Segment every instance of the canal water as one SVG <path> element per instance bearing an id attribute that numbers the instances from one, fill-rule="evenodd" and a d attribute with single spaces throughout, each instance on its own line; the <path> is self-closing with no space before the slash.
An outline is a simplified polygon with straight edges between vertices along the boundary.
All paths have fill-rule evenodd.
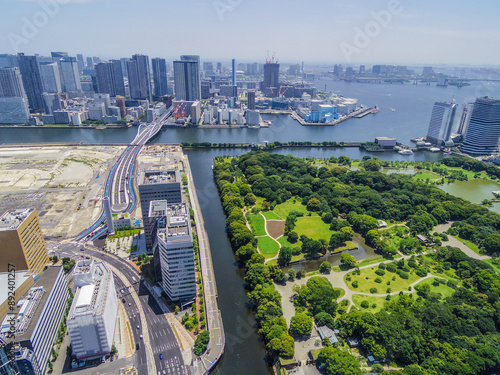
<path id="1" fill-rule="evenodd" d="M 411 138 L 425 136 L 434 101 L 451 101 L 454 97 L 459 104 L 474 100 L 479 96 L 500 96 L 500 84 L 475 83 L 471 86 L 463 88 L 400 84 L 362 84 L 341 82 L 324 79 L 316 81 L 318 89 L 327 89 L 341 95 L 358 98 L 361 104 L 368 106 L 379 105 L 379 113 L 359 119 L 352 119 L 333 127 L 301 126 L 287 115 L 268 115 L 264 118 L 273 120 L 271 127 L 266 129 L 192 129 L 174 128 L 164 129 L 152 143 L 211 142 L 246 143 L 271 141 L 371 141 L 377 136 L 395 137 L 400 143 L 409 144 Z M 185 151 L 189 158 L 197 191 L 211 246 L 219 299 L 226 336 L 226 351 L 215 373 L 220 375 L 241 374 L 272 374 L 271 370 L 264 363 L 265 347 L 256 331 L 254 318 L 248 311 L 242 270 L 238 268 L 225 232 L 225 219 L 213 178 L 211 167 L 215 156 L 238 155 L 248 151 L 236 149 L 197 149 Z M 129 143 L 135 136 L 137 128 L 95 130 L 77 129 L 4 128 L 0 127 L 0 144 L 14 144 L 70 142 L 81 142 L 88 144 Z M 333 149 L 321 148 L 284 148 L 272 152 L 283 154 L 292 154 L 299 157 L 327 158 L 331 156 L 345 155 L 358 160 L 367 155 L 376 156 L 385 160 L 434 161 L 443 158 L 441 154 L 420 152 L 407 156 L 392 152 L 370 153 L 354 148 Z M 474 185 L 465 185 L 460 189 L 461 183 L 446 185 L 442 188 L 453 194 L 478 202 L 491 196 L 491 191 L 500 189 L 483 181 L 473 181 Z M 373 255 L 373 250 L 366 246 L 362 246 L 351 254 L 359 259 Z M 339 261 L 339 254 L 329 258 L 336 265 Z M 478 193 L 472 197 L 471 190 Z"/>

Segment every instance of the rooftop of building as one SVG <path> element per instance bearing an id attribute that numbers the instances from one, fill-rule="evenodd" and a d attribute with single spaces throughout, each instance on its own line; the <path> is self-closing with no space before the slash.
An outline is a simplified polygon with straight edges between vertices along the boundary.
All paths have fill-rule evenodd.
<path id="1" fill-rule="evenodd" d="M 107 296 L 107 286 L 110 281 L 111 273 L 105 264 L 101 261 L 87 260 L 87 263 L 78 262 L 75 272 L 80 268 L 79 274 L 87 273 L 91 273 L 88 283 L 77 288 L 73 303 L 68 314 L 68 320 L 74 319 L 78 316 L 90 314 L 97 315 L 101 315 Z"/>
<path id="2" fill-rule="evenodd" d="M 15 271 L 15 286 L 16 290 L 24 284 L 28 280 L 33 276 L 30 274 L 28 274 L 29 270 L 24 270 L 20 271 Z M 0 274 L 0 285 L 9 286 L 8 281 L 12 279 L 12 273 L 5 272 Z M 4 303 L 7 299 L 10 291 L 8 288 L 4 287 L 5 288 L 0 288 L 0 305 Z"/>
<path id="3" fill-rule="evenodd" d="M 171 169 L 151 170 L 152 169 L 142 172 L 140 180 L 142 185 L 162 184 L 171 183 L 177 183 L 181 182 L 179 170 L 175 169 Z"/>
<path id="4" fill-rule="evenodd" d="M 166 225 L 162 226 L 158 227 L 164 229 L 158 230 L 158 236 L 167 242 L 184 241 L 187 239 L 192 238 L 190 223 L 190 216 L 189 209 L 186 203 L 170 204 L 166 205 L 166 201 L 155 201 L 158 205 L 157 209 L 159 213 L 164 212 L 165 204 L 167 209 L 166 220 Z M 150 213 L 153 208 L 153 202 L 151 202 Z M 160 221 L 163 218 L 159 218 Z"/>
<path id="5" fill-rule="evenodd" d="M 5 212 L 0 218 L 0 231 L 16 230 L 35 209 L 27 208 L 29 209 L 21 209 L 9 211 Z"/>
<path id="6" fill-rule="evenodd" d="M 16 328 L 16 341 L 22 341 L 29 340 L 40 318 L 45 305 L 52 290 L 55 285 L 56 280 L 63 267 L 61 266 L 49 266 L 35 283 L 20 299 L 11 314 L 15 314 L 17 317 Z M 4 331 L 4 327 L 2 324 L 2 335 L 5 335 Z M 4 317 L 2 317 L 2 321 L 4 321 Z"/>

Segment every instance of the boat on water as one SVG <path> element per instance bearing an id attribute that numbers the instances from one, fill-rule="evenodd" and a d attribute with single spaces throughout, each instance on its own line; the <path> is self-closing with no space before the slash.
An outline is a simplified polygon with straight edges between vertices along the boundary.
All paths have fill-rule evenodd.
<path id="1" fill-rule="evenodd" d="M 391 108 L 389 109 L 393 112 L 397 111 L 395 110 L 397 109 Z"/>
<path id="2" fill-rule="evenodd" d="M 377 105 L 375 105 L 373 109 L 371 111 L 373 114 L 378 113 L 379 109 Z"/>
<path id="3" fill-rule="evenodd" d="M 272 121 L 270 120 L 265 120 L 265 123 L 269 124 L 267 125 L 272 125 Z"/>
<path id="4" fill-rule="evenodd" d="M 401 150 L 400 149 L 399 154 L 406 155 L 412 155 L 413 153 L 413 151 L 409 149 L 403 149 L 405 150 Z"/>
<path id="5" fill-rule="evenodd" d="M 247 127 L 251 129 L 259 129 L 260 127 L 260 125 L 248 125 Z"/>

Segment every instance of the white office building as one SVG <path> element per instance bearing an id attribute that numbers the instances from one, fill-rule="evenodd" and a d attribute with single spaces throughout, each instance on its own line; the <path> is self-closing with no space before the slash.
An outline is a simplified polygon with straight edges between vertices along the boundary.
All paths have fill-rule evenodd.
<path id="1" fill-rule="evenodd" d="M 118 311 L 118 302 L 112 273 L 103 262 L 91 259 L 79 261 L 75 267 L 73 278 L 76 289 L 75 296 L 66 321 L 73 351 L 78 359 L 90 359 L 110 354 L 112 347 Z"/>
<path id="2" fill-rule="evenodd" d="M 500 136 L 500 99 L 485 97 L 482 98 L 477 98 L 475 102 L 464 141 L 460 148 L 462 152 L 472 155 L 488 155 L 498 151 Z"/>
<path id="3" fill-rule="evenodd" d="M 155 238 L 154 247 L 158 247 L 158 252 L 160 259 L 162 278 L 162 288 L 169 298 L 173 301 L 183 301 L 193 299 L 196 295 L 196 286 L 193 236 L 190 223 L 190 216 L 188 207 L 186 203 L 172 204 L 167 204 L 167 200 L 158 200 L 150 202 L 150 207 L 149 218 L 156 218 L 155 230 L 156 234 Z"/>
<path id="4" fill-rule="evenodd" d="M 427 135 L 427 141 L 436 144 L 440 146 L 450 139 L 450 136 L 452 131 L 456 109 L 457 105 L 455 103 L 443 102 L 435 102 L 431 116 L 430 122 Z"/>

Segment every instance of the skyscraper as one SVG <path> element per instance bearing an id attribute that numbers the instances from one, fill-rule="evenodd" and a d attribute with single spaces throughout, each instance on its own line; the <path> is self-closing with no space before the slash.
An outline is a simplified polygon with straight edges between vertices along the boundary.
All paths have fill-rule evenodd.
<path id="1" fill-rule="evenodd" d="M 153 58 L 152 61 L 153 71 L 154 91 L 154 95 L 156 98 L 160 98 L 168 93 L 167 90 L 167 67 L 165 59 L 161 58 Z"/>
<path id="2" fill-rule="evenodd" d="M 151 80 L 149 66 L 149 56 L 137 54 L 132 56 L 131 60 L 127 61 L 127 70 L 129 81 L 130 95 L 132 99 L 147 100 L 152 101 Z"/>
<path id="3" fill-rule="evenodd" d="M 29 111 L 28 102 L 20 73 L 18 68 L 0 68 L 0 123 L 7 124 L 23 124 L 27 122 L 29 118 Z"/>
<path id="4" fill-rule="evenodd" d="M 18 68 L 0 68 L 0 97 L 21 97 L 25 98 L 26 96 L 20 72 Z"/>
<path id="5" fill-rule="evenodd" d="M 475 103 L 468 103 L 463 105 L 462 109 L 462 113 L 460 119 L 456 132 L 461 135 L 464 136 L 467 131 L 470 121 L 474 104 Z"/>
<path id="6" fill-rule="evenodd" d="M 462 152 L 473 155 L 488 155 L 497 151 L 500 137 L 500 99 L 485 97 L 482 98 L 477 98 L 474 105 L 468 128 L 466 133 L 464 142 L 460 148 Z"/>
<path id="7" fill-rule="evenodd" d="M 8 264 L 15 264 L 17 270 L 28 270 L 35 274 L 41 274 L 49 260 L 47 251 L 37 214 L 35 209 L 25 209 L 5 212 L 0 218 L 0 242 L 2 245 L 0 249 L 1 262 L 0 263 L 0 272 L 8 272 Z"/>
<path id="8" fill-rule="evenodd" d="M 52 61 L 59 61 L 61 58 L 68 57 L 68 53 L 66 52 L 51 52 L 51 55 Z"/>
<path id="9" fill-rule="evenodd" d="M 27 96 L 30 110 L 39 111 L 43 110 L 43 101 L 42 96 L 43 88 L 38 60 L 36 56 L 27 56 L 23 53 L 19 53 L 18 56 L 19 67 L 23 82 L 23 85 Z"/>
<path id="10" fill-rule="evenodd" d="M 43 91 L 47 93 L 58 93 L 62 92 L 61 80 L 60 77 L 59 67 L 57 63 L 55 62 L 49 64 L 44 64 L 40 65 L 40 70 L 42 81 L 43 87 Z"/>
<path id="11" fill-rule="evenodd" d="M 62 90 L 65 92 L 80 92 L 82 91 L 80 79 L 77 62 L 75 57 L 64 57 L 59 60 L 59 67 L 61 79 Z"/>
<path id="12" fill-rule="evenodd" d="M 187 55 L 181 56 L 181 61 L 174 61 L 174 79 L 176 99 L 181 100 L 193 101 L 201 99 L 201 84 L 199 68 L 199 56 Z"/>
<path id="13" fill-rule="evenodd" d="M 196 297 L 196 284 L 194 250 L 193 236 L 190 222 L 189 209 L 186 203 L 174 204 L 167 204 L 167 200 L 155 200 L 150 203 L 149 217 L 155 219 L 155 235 L 154 242 L 156 247 L 155 252 L 159 258 L 161 270 L 161 284 L 163 289 L 171 301 L 188 300 Z"/>
<path id="14" fill-rule="evenodd" d="M 91 57 L 87 57 L 86 60 L 86 66 L 88 69 L 92 69 L 94 68 L 94 64 L 92 59 Z"/>
<path id="15" fill-rule="evenodd" d="M 232 85 L 235 86 L 236 84 L 236 69 L 235 65 L 236 63 L 235 59 L 232 59 Z"/>
<path id="16" fill-rule="evenodd" d="M 98 93 L 107 93 L 111 96 L 119 95 L 124 96 L 125 92 L 124 79 L 120 60 L 112 60 L 108 62 L 101 62 L 96 64 L 95 67 Z"/>
<path id="17" fill-rule="evenodd" d="M 264 88 L 266 89 L 271 87 L 274 88 L 278 88 L 279 86 L 279 71 L 280 65 L 277 63 L 269 62 L 264 65 Z"/>
<path id="18" fill-rule="evenodd" d="M 79 70 L 83 70 L 85 66 L 84 61 L 83 55 L 82 54 L 78 54 L 76 55 L 78 68 Z"/>
<path id="19" fill-rule="evenodd" d="M 256 94 L 255 90 L 249 90 L 247 96 L 248 94 L 248 101 L 247 106 L 249 110 L 254 110 L 255 108 L 255 102 Z"/>
<path id="20" fill-rule="evenodd" d="M 440 146 L 450 139 L 451 134 L 457 105 L 455 103 L 441 102 L 435 102 L 431 116 L 430 122 L 427 135 L 427 140 L 431 142 Z"/>

